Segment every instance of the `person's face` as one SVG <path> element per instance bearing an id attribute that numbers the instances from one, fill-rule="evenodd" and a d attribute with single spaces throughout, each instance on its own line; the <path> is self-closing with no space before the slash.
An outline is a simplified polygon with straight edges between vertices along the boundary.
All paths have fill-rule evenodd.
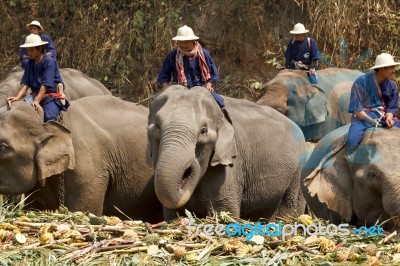
<path id="1" fill-rule="evenodd" d="M 305 34 L 295 34 L 293 35 L 295 40 L 296 41 L 303 41 L 305 38 Z"/>
<path id="2" fill-rule="evenodd" d="M 192 40 L 187 40 L 189 41 L 177 41 L 177 44 L 178 46 L 181 50 L 189 52 L 193 50 L 194 48 L 194 43 L 196 43 Z"/>
<path id="3" fill-rule="evenodd" d="M 384 67 L 379 69 L 379 71 L 385 79 L 392 79 L 394 76 L 395 66 L 387 66 L 389 67 Z"/>
<path id="4" fill-rule="evenodd" d="M 26 49 L 27 55 L 32 59 L 38 57 L 40 54 L 40 47 L 29 47 L 27 48 Z"/>
<path id="5" fill-rule="evenodd" d="M 29 27 L 29 29 L 31 34 L 34 34 L 39 35 L 40 33 L 40 28 L 36 26 L 32 25 Z"/>

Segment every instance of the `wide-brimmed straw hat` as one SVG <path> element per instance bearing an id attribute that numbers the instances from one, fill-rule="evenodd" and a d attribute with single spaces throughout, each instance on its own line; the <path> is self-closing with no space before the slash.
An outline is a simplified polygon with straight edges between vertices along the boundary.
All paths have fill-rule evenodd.
<path id="1" fill-rule="evenodd" d="M 310 31 L 304 28 L 306 27 L 302 24 L 301 23 L 297 23 L 294 27 L 292 31 L 289 32 L 292 34 L 302 34 L 307 33 Z"/>
<path id="2" fill-rule="evenodd" d="M 45 41 L 42 41 L 40 36 L 35 34 L 31 34 L 26 37 L 25 42 L 24 44 L 20 45 L 21 48 L 34 47 L 35 47 L 47 44 L 49 42 Z"/>
<path id="3" fill-rule="evenodd" d="M 172 40 L 179 41 L 196 40 L 200 38 L 194 34 L 193 30 L 189 27 L 185 25 L 184 26 L 179 28 L 176 36 L 172 38 Z"/>
<path id="4" fill-rule="evenodd" d="M 43 30 L 44 32 L 44 29 L 41 25 L 39 21 L 32 21 L 31 23 L 27 24 L 26 23 L 26 27 L 29 31 L 30 26 L 36 26 L 40 28 L 42 32 Z"/>
<path id="5" fill-rule="evenodd" d="M 375 66 L 374 66 L 369 69 L 374 69 L 386 67 L 398 65 L 400 64 L 400 62 L 395 62 L 393 58 L 390 54 L 386 53 L 382 53 L 376 57 Z"/>

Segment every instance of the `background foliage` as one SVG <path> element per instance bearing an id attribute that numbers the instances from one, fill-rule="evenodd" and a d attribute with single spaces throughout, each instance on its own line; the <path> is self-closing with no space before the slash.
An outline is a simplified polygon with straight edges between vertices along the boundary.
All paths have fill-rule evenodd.
<path id="1" fill-rule="evenodd" d="M 256 99 L 263 93 L 259 82 L 265 82 L 276 74 L 283 61 L 283 54 L 288 41 L 291 37 L 289 33 L 295 23 L 302 21 L 310 31 L 310 36 L 316 38 L 320 51 L 325 55 L 319 67 L 338 66 L 365 69 L 372 65 L 376 55 L 384 51 L 396 56 L 400 54 L 399 46 L 398 29 L 400 25 L 399 6 L 395 0 L 342 0 L 338 1 L 328 0 L 307 1 L 303 0 L 273 0 L 269 1 L 257 0 L 186 1 L 180 0 L 167 1 L 149 0 L 50 0 L 46 1 L 32 0 L 5 0 L 0 2 L 0 14 L 2 18 L 2 25 L 0 29 L 0 44 L 3 48 L 0 60 L 0 76 L 4 77 L 11 68 L 19 63 L 18 46 L 28 33 L 24 26 L 32 20 L 39 20 L 53 40 L 59 53 L 58 59 L 60 67 L 76 68 L 101 81 L 115 94 L 128 100 L 137 101 L 144 99 L 160 89 L 156 82 L 158 71 L 167 53 L 174 45 L 171 39 L 179 27 L 186 24 L 192 27 L 201 40 L 202 45 L 210 51 L 219 68 L 222 79 L 217 86 L 217 91 L 230 96 Z"/>

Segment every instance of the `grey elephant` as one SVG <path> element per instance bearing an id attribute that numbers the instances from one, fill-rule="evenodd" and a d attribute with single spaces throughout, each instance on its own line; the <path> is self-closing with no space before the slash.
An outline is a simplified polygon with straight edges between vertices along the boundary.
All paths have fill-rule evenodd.
<path id="1" fill-rule="evenodd" d="M 228 121 L 208 90 L 202 87 L 194 87 L 189 90 L 185 87 L 178 85 L 173 85 L 155 97 L 151 103 L 148 124 L 148 158 L 155 170 L 155 191 L 164 208 L 164 219 L 168 220 L 184 209 L 194 212 L 198 216 L 211 215 L 213 211 L 229 211 L 235 216 L 255 220 L 279 215 L 303 213 L 305 209 L 305 201 L 300 190 L 300 168 L 305 149 L 304 137 L 299 127 L 283 115 L 269 107 L 262 106 L 246 100 L 225 97 L 225 105 L 232 123 Z"/>
<path id="2" fill-rule="evenodd" d="M 63 125 L 53 121 L 42 124 L 43 116 L 36 113 L 31 105 L 22 101 L 16 102 L 9 111 L 0 111 L 0 193 L 9 194 L 34 193 L 26 200 L 28 207 L 40 209 L 57 209 L 62 203 L 72 211 L 88 211 L 97 215 L 122 215 L 114 206 L 132 218 L 159 222 L 162 218 L 162 207 L 155 194 L 151 168 L 146 164 L 146 132 L 148 109 L 109 95 L 85 97 L 71 102 L 70 109 L 64 114 Z"/>
<path id="3" fill-rule="evenodd" d="M 320 139 L 329 132 L 350 122 L 351 115 L 348 110 L 351 89 L 353 82 L 363 73 L 359 71 L 339 68 L 329 68 L 318 71 L 318 85 L 311 85 L 305 71 L 301 70 L 282 70 L 270 81 L 265 86 L 265 94 L 257 102 L 258 104 L 270 106 L 289 117 L 292 120 L 301 128 L 305 136 L 306 140 L 316 141 Z"/>
<path id="4" fill-rule="evenodd" d="M 362 141 L 354 153 L 347 153 L 346 142 L 349 124 L 333 131 L 320 140 L 314 149 L 302 172 L 303 183 L 302 187 L 307 203 L 314 214 L 318 217 L 331 220 L 336 223 L 349 222 L 371 226 L 400 214 L 400 185 L 398 181 L 400 177 L 400 168 L 398 164 L 400 156 L 398 151 L 400 147 L 400 129 L 396 128 L 388 129 L 367 129 Z M 394 227 L 398 228 L 397 219 L 393 219 L 385 226 L 389 228 Z"/>
<path id="5" fill-rule="evenodd" d="M 65 91 L 68 100 L 73 100 L 88 96 L 95 95 L 111 95 L 111 92 L 100 82 L 86 75 L 80 71 L 74 69 L 68 68 L 61 68 L 60 71 L 62 77 L 65 84 Z M 24 71 L 21 67 L 17 66 L 12 69 L 8 74 L 5 79 L 0 82 L 0 107 L 6 105 L 6 98 L 12 96 L 17 95 L 20 87 L 21 78 L 22 78 Z"/>
<path id="6" fill-rule="evenodd" d="M 86 75 L 80 71 L 74 69 L 66 68 L 61 68 L 60 72 L 64 81 L 66 90 L 65 91 L 68 100 L 73 100 L 88 96 L 95 95 L 111 95 L 110 91 L 100 82 Z M 5 106 L 7 102 L 6 99 L 11 96 L 17 95 L 20 88 L 20 84 L 24 71 L 20 66 L 16 66 L 9 72 L 5 79 L 0 82 L 0 107 Z M 6 201 L 16 203 L 20 200 L 20 196 L 6 196 Z"/>

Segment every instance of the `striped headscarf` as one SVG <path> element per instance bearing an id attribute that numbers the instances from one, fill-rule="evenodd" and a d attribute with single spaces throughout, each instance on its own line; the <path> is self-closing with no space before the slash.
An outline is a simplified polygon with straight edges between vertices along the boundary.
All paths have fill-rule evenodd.
<path id="1" fill-rule="evenodd" d="M 176 61 L 176 67 L 178 75 L 178 83 L 182 85 L 187 86 L 187 81 L 186 76 L 184 70 L 183 61 L 183 57 L 184 55 L 188 56 L 190 60 L 195 59 L 193 58 L 198 57 L 200 70 L 201 71 L 202 81 L 205 83 L 210 79 L 211 75 L 210 76 L 210 71 L 204 56 L 203 50 L 200 44 L 196 41 L 195 42 L 194 48 L 193 50 L 189 52 L 181 50 L 179 47 L 177 48 Z"/>

